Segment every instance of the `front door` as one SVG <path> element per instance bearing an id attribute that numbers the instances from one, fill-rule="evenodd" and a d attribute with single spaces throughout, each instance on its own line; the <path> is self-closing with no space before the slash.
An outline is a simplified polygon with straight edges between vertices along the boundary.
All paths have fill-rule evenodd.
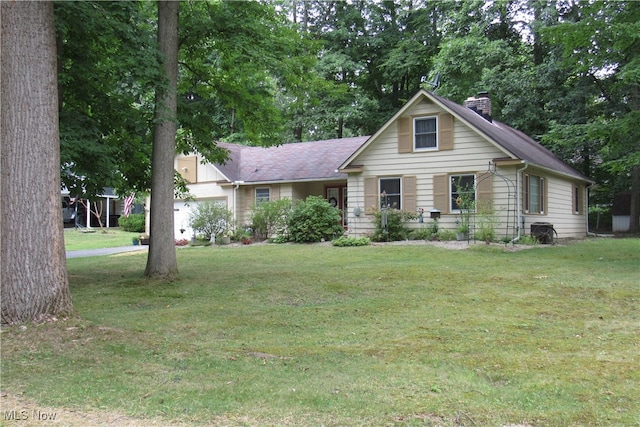
<path id="1" fill-rule="evenodd" d="M 326 197 L 328 202 L 339 209 L 341 213 L 341 222 L 344 228 L 347 228 L 347 186 L 337 186 L 333 187 L 326 187 Z"/>

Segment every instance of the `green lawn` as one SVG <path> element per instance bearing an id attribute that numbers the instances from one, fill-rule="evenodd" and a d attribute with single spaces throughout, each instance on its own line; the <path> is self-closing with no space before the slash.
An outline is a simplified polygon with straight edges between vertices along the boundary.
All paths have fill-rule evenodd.
<path id="1" fill-rule="evenodd" d="M 118 228 L 105 228 L 102 230 L 99 228 L 93 228 L 91 233 L 83 229 L 65 228 L 64 232 L 65 246 L 66 250 L 81 250 L 103 248 L 123 246 L 128 246 L 132 245 L 132 239 L 139 236 L 140 233 L 122 231 Z"/>
<path id="2" fill-rule="evenodd" d="M 21 393 L 43 405 L 88 410 L 97 408 L 138 417 L 158 417 L 192 424 L 249 425 L 432 425 L 501 426 L 512 424 L 533 426 L 640 425 L 640 241 L 636 239 L 602 239 L 510 252 L 479 244 L 461 252 L 428 246 L 390 245 L 340 248 L 320 245 L 263 245 L 185 248 L 178 250 L 180 277 L 172 281 L 151 281 L 141 278 L 147 255 L 141 254 L 67 260 L 76 316 L 64 321 L 5 330 L 2 336 L 2 392 Z"/>

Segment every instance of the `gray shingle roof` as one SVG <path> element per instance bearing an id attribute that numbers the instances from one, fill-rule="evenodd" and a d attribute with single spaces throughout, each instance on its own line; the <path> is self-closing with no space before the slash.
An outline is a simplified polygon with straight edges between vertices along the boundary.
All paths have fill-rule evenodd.
<path id="1" fill-rule="evenodd" d="M 218 143 L 221 147 L 229 150 L 229 160 L 224 164 L 215 165 L 231 182 L 242 181 L 246 183 L 259 182 L 283 182 L 316 180 L 345 179 L 347 175 L 337 172 L 338 167 L 370 137 L 360 137 L 346 138 L 296 143 L 292 143 L 271 147 L 251 147 L 234 144 Z"/>
<path id="2" fill-rule="evenodd" d="M 311 181 L 346 178 L 346 174 L 338 173 L 337 169 L 346 165 L 347 161 L 358 151 L 364 151 L 370 136 L 358 137 L 285 144 L 273 147 L 253 147 L 224 143 L 217 144 L 229 151 L 229 160 L 224 164 L 214 165 L 232 182 L 241 181 L 248 183 Z M 490 122 L 472 110 L 425 90 L 421 90 L 414 96 L 413 100 L 420 96 L 427 96 L 499 146 L 511 157 L 590 183 L 590 179 L 556 157 L 553 153 L 525 134 L 505 124 L 495 120 Z M 390 120 L 381 129 L 385 128 L 413 102 L 409 102 Z"/>
<path id="3" fill-rule="evenodd" d="M 447 108 L 455 115 L 463 119 L 484 134 L 501 147 L 516 158 L 531 164 L 543 167 L 581 180 L 590 181 L 587 177 L 559 159 L 549 150 L 527 135 L 505 124 L 495 120 L 491 122 L 469 108 L 457 104 L 452 101 L 424 90 L 430 96 Z"/>

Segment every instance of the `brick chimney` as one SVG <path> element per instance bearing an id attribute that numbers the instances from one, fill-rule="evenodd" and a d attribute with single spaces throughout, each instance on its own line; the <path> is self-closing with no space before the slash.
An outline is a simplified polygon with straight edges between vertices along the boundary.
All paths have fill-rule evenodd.
<path id="1" fill-rule="evenodd" d="M 492 121 L 492 105 L 490 97 L 488 92 L 484 91 L 478 93 L 476 97 L 470 97 L 464 101 L 463 106 L 469 108 L 477 113 L 490 122 Z"/>

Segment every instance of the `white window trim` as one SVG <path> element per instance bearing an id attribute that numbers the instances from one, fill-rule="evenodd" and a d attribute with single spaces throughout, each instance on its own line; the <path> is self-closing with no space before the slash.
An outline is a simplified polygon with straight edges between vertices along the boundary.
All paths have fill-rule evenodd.
<path id="1" fill-rule="evenodd" d="M 254 191 L 254 196 L 256 204 L 263 203 L 267 202 L 271 200 L 270 187 L 256 187 Z M 268 192 L 268 196 L 267 200 L 259 200 L 258 194 L 258 190 L 265 190 Z M 263 199 L 261 196 L 260 199 Z"/>
<path id="2" fill-rule="evenodd" d="M 396 209 L 401 209 L 402 207 L 403 193 L 403 181 L 402 177 L 398 176 L 384 176 L 378 178 L 378 192 L 379 198 L 382 193 L 381 182 L 383 180 L 390 180 L 395 179 L 399 180 L 399 202 L 400 206 L 395 208 Z"/>
<path id="3" fill-rule="evenodd" d="M 545 193 L 547 182 L 546 178 L 544 176 L 526 173 L 524 178 L 525 180 L 525 187 L 526 187 L 524 196 L 525 198 L 525 206 L 523 207 L 524 213 L 534 215 L 546 215 L 546 209 L 548 201 L 546 200 Z M 540 205 L 541 209 L 534 211 L 531 210 L 531 177 L 536 177 L 539 181 L 539 185 L 540 185 L 538 197 L 538 204 Z"/>
<path id="4" fill-rule="evenodd" d="M 477 177 L 475 173 L 458 173 L 454 174 L 450 174 L 448 177 L 449 185 L 449 191 L 448 196 L 450 213 L 458 214 L 462 212 L 459 208 L 454 209 L 451 207 L 451 203 L 453 191 L 453 182 L 452 178 L 454 177 L 473 176 L 474 202 L 478 200 L 477 189 Z"/>
<path id="5" fill-rule="evenodd" d="M 438 136 L 439 126 L 439 119 L 437 115 L 430 116 L 422 116 L 413 118 L 413 133 L 412 131 L 413 149 L 415 151 L 438 151 L 439 147 L 439 140 Z M 427 119 L 434 119 L 436 124 L 435 131 L 435 139 L 436 143 L 434 147 L 416 147 L 416 122 L 422 120 Z"/>
<path id="6" fill-rule="evenodd" d="M 577 184 L 573 184 L 573 191 L 574 193 L 572 197 L 575 199 L 571 201 L 574 203 L 573 210 L 575 215 L 582 215 L 583 209 L 583 195 L 584 193 L 581 186 Z"/>

